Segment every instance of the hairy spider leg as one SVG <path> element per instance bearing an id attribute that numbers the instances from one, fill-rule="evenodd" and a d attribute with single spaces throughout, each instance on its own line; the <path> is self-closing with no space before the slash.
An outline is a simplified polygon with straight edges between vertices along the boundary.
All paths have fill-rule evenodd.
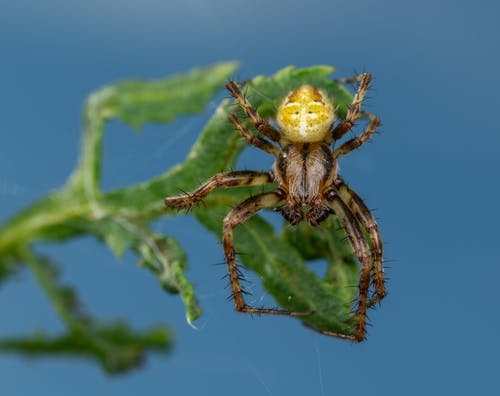
<path id="1" fill-rule="evenodd" d="M 322 334 L 350 340 L 357 342 L 363 342 L 366 332 L 366 317 L 368 305 L 368 295 L 371 279 L 371 254 L 369 245 L 358 222 L 347 206 L 337 194 L 328 197 L 328 201 L 334 214 L 338 217 L 350 241 L 354 251 L 361 264 L 358 291 L 358 303 L 355 317 L 356 323 L 356 328 L 353 336 L 315 329 Z"/>
<path id="2" fill-rule="evenodd" d="M 370 120 L 370 123 L 362 134 L 347 141 L 340 146 L 334 150 L 334 157 L 338 158 L 342 156 L 359 147 L 371 138 L 381 122 L 380 118 L 377 117 L 369 113 L 365 113 Z"/>
<path id="3" fill-rule="evenodd" d="M 240 134 L 243 137 L 251 144 L 276 157 L 278 157 L 280 153 L 279 149 L 268 141 L 253 134 L 239 121 L 235 114 L 230 114 L 228 118 L 231 123 L 233 124 Z"/>
<path id="4" fill-rule="evenodd" d="M 241 92 L 236 83 L 230 80 L 226 85 L 226 87 L 239 104 L 249 118 L 250 121 L 258 131 L 272 140 L 276 142 L 280 141 L 281 137 L 280 133 L 271 125 L 266 121 L 261 118 L 256 111 L 244 96 Z"/>
<path id="5" fill-rule="evenodd" d="M 244 297 L 244 293 L 239 280 L 239 274 L 233 237 L 233 229 L 237 226 L 242 223 L 261 209 L 275 205 L 282 201 L 282 196 L 275 192 L 265 192 L 249 198 L 234 208 L 225 218 L 223 224 L 223 242 L 224 252 L 227 262 L 231 289 L 234 299 L 236 311 L 253 314 L 277 314 L 295 316 L 302 316 L 311 315 L 313 312 L 297 312 L 279 309 L 259 308 L 252 307 L 246 304 Z"/>
<path id="6" fill-rule="evenodd" d="M 348 77 L 340 78 L 333 80 L 335 81 L 342 84 L 349 84 L 361 81 L 363 79 L 364 73 L 352 77 Z"/>
<path id="7" fill-rule="evenodd" d="M 361 104 L 363 100 L 368 89 L 369 84 L 371 80 L 371 73 L 363 73 L 360 75 L 353 78 L 359 80 L 360 84 L 354 96 L 350 107 L 347 113 L 346 118 L 339 123 L 331 132 L 329 138 L 327 142 L 330 143 L 339 139 L 347 133 L 353 127 L 356 120 L 361 109 Z"/>
<path id="8" fill-rule="evenodd" d="M 368 307 L 372 306 L 381 301 L 387 294 L 385 286 L 384 271 L 382 258 L 383 256 L 383 246 L 381 236 L 376 222 L 371 213 L 363 201 L 356 192 L 345 183 L 339 176 L 335 182 L 336 188 L 340 197 L 344 202 L 357 220 L 361 223 L 362 227 L 368 232 L 370 238 L 373 262 L 372 273 L 376 296 L 370 299 L 368 303 Z"/>
<path id="9" fill-rule="evenodd" d="M 247 186 L 256 185 L 261 185 L 273 183 L 273 178 L 269 172 L 263 172 L 246 170 L 216 174 L 205 182 L 193 192 L 165 198 L 164 202 L 167 207 L 177 207 L 175 208 L 189 207 L 205 198 L 213 189 L 221 187 Z"/>

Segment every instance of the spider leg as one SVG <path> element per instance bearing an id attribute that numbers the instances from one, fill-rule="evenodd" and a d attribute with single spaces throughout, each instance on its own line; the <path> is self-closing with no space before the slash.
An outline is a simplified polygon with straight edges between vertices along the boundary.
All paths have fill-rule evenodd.
<path id="1" fill-rule="evenodd" d="M 334 157 L 337 158 L 346 154 L 355 149 L 359 147 L 371 138 L 377 128 L 381 122 L 380 118 L 379 118 L 374 115 L 369 113 L 365 113 L 370 120 L 370 123 L 364 132 L 360 135 L 347 141 L 340 146 L 334 150 Z"/>
<path id="2" fill-rule="evenodd" d="M 373 264 L 372 273 L 376 296 L 368 301 L 368 307 L 372 306 L 381 301 L 387 294 L 385 286 L 383 262 L 382 263 L 383 247 L 381 236 L 376 222 L 372 214 L 358 194 L 344 182 L 342 178 L 338 177 L 335 183 L 338 192 L 341 198 L 362 226 L 368 232 L 371 243 Z"/>
<path id="3" fill-rule="evenodd" d="M 268 172 L 262 172 L 246 170 L 216 174 L 205 182 L 193 192 L 165 198 L 164 202 L 167 207 L 172 207 L 179 208 L 191 206 L 204 198 L 214 189 L 220 187 L 246 186 L 267 184 L 273 182 L 273 176 Z"/>
<path id="4" fill-rule="evenodd" d="M 353 248 L 353 249 L 361 264 L 359 285 L 358 286 L 358 300 L 355 318 L 356 322 L 355 332 L 353 336 L 321 330 L 308 326 L 324 335 L 332 336 L 356 342 L 363 342 L 366 332 L 366 321 L 368 293 L 370 285 L 371 265 L 371 259 L 370 248 L 364 236 L 361 228 L 357 220 L 346 205 L 338 195 L 334 193 L 327 198 L 334 213 L 339 219 L 344 228 Z"/>
<path id="5" fill-rule="evenodd" d="M 250 132 L 238 119 L 235 114 L 229 114 L 229 120 L 236 128 L 242 137 L 244 137 L 248 142 L 257 147 L 277 157 L 279 156 L 280 150 L 275 146 L 266 140 L 255 135 Z"/>
<path id="6" fill-rule="evenodd" d="M 360 81 L 360 83 L 356 93 L 355 94 L 352 102 L 345 119 L 343 120 L 332 130 L 328 139 L 328 143 L 332 143 L 334 141 L 339 139 L 343 136 L 353 127 L 356 120 L 361 109 L 361 104 L 363 100 L 368 89 L 369 84 L 371 79 L 371 73 L 363 73 L 351 79 L 353 81 Z M 347 78 L 346 80 L 348 83 L 349 81 Z"/>
<path id="7" fill-rule="evenodd" d="M 263 208 L 273 206 L 281 201 L 283 197 L 275 192 L 268 192 L 259 194 L 249 198 L 234 208 L 225 218 L 223 224 L 223 241 L 224 251 L 228 266 L 230 284 L 234 300 L 236 311 L 254 314 L 276 314 L 296 316 L 301 316 L 313 314 L 310 312 L 297 312 L 286 310 L 262 308 L 257 308 L 247 305 L 244 299 L 244 292 L 241 286 L 240 282 L 233 237 L 233 229 Z"/>
<path id="8" fill-rule="evenodd" d="M 244 96 L 241 92 L 236 83 L 230 80 L 226 85 L 226 87 L 239 104 L 249 118 L 250 121 L 258 131 L 272 140 L 279 143 L 281 137 L 279 132 L 266 121 L 261 118 L 256 111 Z"/>
<path id="9" fill-rule="evenodd" d="M 345 84 L 349 84 L 361 81 L 363 79 L 364 73 L 351 77 L 347 77 L 335 79 L 333 80 L 339 83 Z"/>

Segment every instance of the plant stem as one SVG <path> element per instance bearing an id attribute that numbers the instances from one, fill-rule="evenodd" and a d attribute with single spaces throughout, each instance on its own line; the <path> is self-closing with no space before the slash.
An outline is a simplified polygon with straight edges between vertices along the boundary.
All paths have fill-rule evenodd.
<path id="1" fill-rule="evenodd" d="M 51 195 L 37 202 L 7 222 L 2 228 L 2 236 L 0 239 L 0 257 L 7 253 L 11 253 L 15 251 L 19 253 L 31 243 L 44 239 L 45 231 L 62 225 L 66 225 L 72 220 L 84 217 L 89 211 L 89 205 L 83 200 L 79 199 L 75 199 L 64 191 L 61 191 Z"/>
<path id="2" fill-rule="evenodd" d="M 54 280 L 50 273 L 50 268 L 48 268 L 46 263 L 44 263 L 27 249 L 24 249 L 22 254 L 24 261 L 32 271 L 40 285 L 47 295 L 54 307 L 54 308 L 58 315 L 66 325 L 72 332 L 79 331 L 84 331 L 82 324 L 76 320 L 61 296 L 61 292 L 60 288 Z"/>

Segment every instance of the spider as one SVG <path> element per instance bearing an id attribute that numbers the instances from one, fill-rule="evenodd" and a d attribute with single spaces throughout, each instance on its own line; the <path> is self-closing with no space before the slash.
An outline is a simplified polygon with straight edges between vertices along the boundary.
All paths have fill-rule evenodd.
<path id="1" fill-rule="evenodd" d="M 354 190 L 347 185 L 338 173 L 337 159 L 357 148 L 370 139 L 380 123 L 379 118 L 360 109 L 372 76 L 368 73 L 363 73 L 355 77 L 336 80 L 342 83 L 359 82 L 358 87 L 345 118 L 336 124 L 336 115 L 333 104 L 325 92 L 306 83 L 289 93 L 278 108 L 275 119 L 277 127 L 262 119 L 239 89 L 244 83 L 228 82 L 226 87 L 247 116 L 259 134 L 254 134 L 239 120 L 234 112 L 229 115 L 229 120 L 240 134 L 251 144 L 275 157 L 275 164 L 270 172 L 243 170 L 216 174 L 191 193 L 165 198 L 165 206 L 177 208 L 189 207 L 203 199 L 215 188 L 224 187 L 260 185 L 276 183 L 278 187 L 273 191 L 260 193 L 247 199 L 232 209 L 223 222 L 223 244 L 236 311 L 253 314 L 275 314 L 301 316 L 315 314 L 311 312 L 296 312 L 288 310 L 252 307 L 245 302 L 244 291 L 241 287 L 233 239 L 233 229 L 263 208 L 274 207 L 292 226 L 306 220 L 311 226 L 317 226 L 331 214 L 335 215 L 343 226 L 361 266 L 360 270 L 356 313 L 354 318 L 356 323 L 353 335 L 349 335 L 312 328 L 322 334 L 361 343 L 365 339 L 367 309 L 382 300 L 386 295 L 382 258 L 383 246 L 377 223 L 367 207 Z M 337 148 L 331 148 L 332 144 L 341 138 L 353 127 L 356 120 L 362 116 L 369 118 L 369 124 L 364 132 L 358 136 L 346 141 Z M 372 281 L 374 286 L 374 294 L 369 298 L 369 291 Z"/>

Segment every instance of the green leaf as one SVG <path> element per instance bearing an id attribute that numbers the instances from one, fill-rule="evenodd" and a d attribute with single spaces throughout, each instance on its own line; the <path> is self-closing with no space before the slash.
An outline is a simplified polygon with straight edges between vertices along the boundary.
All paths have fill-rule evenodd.
<path id="1" fill-rule="evenodd" d="M 171 121 L 176 117 L 182 114 L 192 114 L 200 112 L 204 109 L 206 104 L 227 80 L 229 75 L 233 73 L 237 66 L 235 62 L 218 64 L 209 69 L 203 68 L 197 68 L 186 74 L 181 74 L 156 81 L 135 80 L 122 82 L 113 86 L 114 91 L 106 105 L 110 114 L 115 114 L 125 122 L 138 129 L 146 122 L 166 123 Z"/>
<path id="2" fill-rule="evenodd" d="M 194 287 L 187 279 L 184 273 L 188 268 L 186 254 L 175 239 L 163 237 L 164 236 L 149 234 L 148 239 L 144 239 L 139 245 L 134 246 L 134 250 L 143 258 L 141 264 L 151 269 L 165 290 L 171 293 L 176 293 L 180 294 L 186 308 L 186 318 L 189 324 L 198 319 L 202 312 L 194 293 Z"/>
<path id="3" fill-rule="evenodd" d="M 146 350 L 166 350 L 169 346 L 171 337 L 170 333 L 166 328 L 157 326 L 144 333 L 133 331 L 123 322 L 107 323 L 95 320 L 88 314 L 84 312 L 75 292 L 71 288 L 61 285 L 58 280 L 59 270 L 55 263 L 48 258 L 34 256 L 30 251 L 24 251 L 24 258 L 49 297 L 56 310 L 68 329 L 67 334 L 60 336 L 47 336 L 39 332 L 32 336 L 8 338 L 0 341 L 0 350 L 11 351 L 31 355 L 58 354 L 66 354 L 81 355 L 98 360 L 108 372 L 112 373 L 130 370 L 140 364 Z"/>
<path id="4" fill-rule="evenodd" d="M 79 167 L 70 179 L 70 186 L 74 189 L 82 189 L 87 198 L 91 200 L 97 200 L 100 179 L 102 138 L 105 124 L 109 119 L 118 118 L 138 129 L 146 122 L 170 122 L 177 116 L 201 112 L 214 93 L 218 91 L 237 66 L 235 62 L 217 64 L 209 68 L 197 68 L 188 73 L 180 74 L 156 81 L 137 80 L 121 82 L 107 86 L 90 95 L 84 107 L 84 126 L 81 158 Z"/>
<path id="5" fill-rule="evenodd" d="M 111 372 L 130 369 L 147 348 L 165 348 L 170 338 L 166 330 L 153 330 L 145 335 L 130 331 L 124 324 L 102 324 L 81 311 L 75 294 L 68 288 L 59 285 L 54 267 L 48 259 L 39 258 L 30 251 L 34 243 L 44 241 L 62 241 L 82 235 L 92 235 L 101 240 L 119 257 L 129 248 L 140 257 L 140 263 L 154 274 L 167 292 L 179 294 L 186 307 L 186 317 L 190 323 L 202 314 L 192 286 L 184 274 L 188 267 L 185 253 L 173 237 L 159 235 L 152 231 L 151 222 L 165 215 L 178 215 L 164 208 L 163 197 L 195 189 L 202 182 L 216 173 L 234 168 L 239 154 L 247 145 L 227 119 L 230 112 L 238 109 L 228 100 L 223 100 L 203 130 L 184 162 L 145 182 L 107 192 L 100 191 L 101 148 L 106 122 L 115 117 L 138 129 L 146 122 L 171 122 L 176 116 L 199 113 L 237 67 L 233 61 L 155 81 L 137 80 L 121 82 L 107 86 L 89 96 L 84 108 L 84 126 L 80 161 L 65 187 L 47 196 L 6 222 L 0 230 L 0 280 L 5 279 L 24 263 L 32 270 L 68 329 L 67 334 L 57 337 L 12 338 L 0 344 L 0 348 L 36 353 L 54 352 L 71 353 L 97 358 Z M 304 223 L 292 229 L 288 226 L 278 233 L 258 215 L 236 228 L 235 234 L 236 250 L 249 253 L 241 257 L 243 264 L 260 275 L 265 288 L 282 307 L 296 311 L 314 311 L 314 315 L 299 319 L 319 329 L 352 335 L 353 329 L 351 303 L 356 295 L 358 268 L 350 246 L 343 241 L 345 237 L 334 218 L 314 229 Z M 334 69 L 325 65 L 301 69 L 287 67 L 270 77 L 258 76 L 245 85 L 244 94 L 264 118 L 273 118 L 278 104 L 293 89 L 304 83 L 312 84 L 325 91 L 333 100 L 339 116 L 344 117 L 353 96 L 340 84 L 328 78 Z M 192 211 L 206 227 L 220 236 L 222 219 L 232 206 L 244 200 L 251 193 L 275 188 L 270 185 L 265 187 L 221 189 L 210 194 L 204 201 L 205 207 Z M 313 260 L 326 260 L 327 269 L 324 277 L 317 276 L 310 266 Z"/>
<path id="6" fill-rule="evenodd" d="M 353 254 L 352 248 L 343 229 L 335 217 L 331 216 L 319 227 L 312 227 L 305 223 L 292 227 L 284 227 L 283 232 L 283 237 L 288 243 L 296 248 L 304 259 L 309 261 L 321 259 L 325 259 L 328 265 L 325 274 L 324 281 L 333 286 L 339 300 L 349 302 L 354 301 L 356 297 L 359 274 L 358 266 Z"/>
<path id="7" fill-rule="evenodd" d="M 160 236 L 151 231 L 148 223 L 163 214 L 161 201 L 166 186 L 177 182 L 175 170 L 144 184 L 105 194 L 99 188 L 102 138 L 106 122 L 115 116 L 137 128 L 146 122 L 169 122 L 178 116 L 200 112 L 216 91 L 220 90 L 236 67 L 236 63 L 228 62 L 155 81 L 137 80 L 117 83 L 103 88 L 90 96 L 84 108 L 84 126 L 81 157 L 79 165 L 64 188 L 44 198 L 11 219 L 2 227 L 0 238 L 0 277 L 4 278 L 24 262 L 35 274 L 69 331 L 65 336 L 48 339 L 25 340 L 24 346 L 41 352 L 61 347 L 66 352 L 81 352 L 99 357 L 108 370 L 114 371 L 128 368 L 137 357 L 147 349 L 146 339 L 120 325 L 110 333 L 108 324 L 103 326 L 88 315 L 76 310 L 76 297 L 71 289 L 59 286 L 53 264 L 47 259 L 40 259 L 31 253 L 29 246 L 38 241 L 61 241 L 81 235 L 90 234 L 105 242 L 119 257 L 129 248 L 141 256 L 141 264 L 152 270 L 166 291 L 180 294 L 186 308 L 188 322 L 194 321 L 201 313 L 193 288 L 185 276 L 187 266 L 186 255 L 174 239 Z M 238 143 L 235 137 L 233 143 L 218 151 L 221 155 L 219 162 L 213 161 L 211 171 L 224 164 L 226 159 L 235 158 Z M 120 351 L 114 345 L 118 330 L 123 328 L 122 333 L 135 337 L 123 337 L 131 343 L 128 353 L 126 345 L 120 345 Z M 193 165 L 188 163 L 185 167 L 179 167 L 177 177 L 196 176 Z M 208 127 L 214 129 L 227 122 L 222 112 Z M 15 344 L 20 348 L 23 339 L 16 339 L 14 343 L 7 343 L 11 348 Z M 203 155 L 204 147 L 193 149 L 191 156 L 197 157 L 197 149 Z M 213 139 L 210 130 L 205 135 L 205 140 Z M 76 345 L 72 350 L 71 343 Z"/>
<path id="8" fill-rule="evenodd" d="M 108 373 L 112 374 L 125 372 L 140 366 L 144 360 L 145 350 L 155 350 L 164 352 L 169 349 L 171 342 L 171 334 L 162 327 L 156 327 L 142 333 L 132 332 L 124 322 L 117 322 L 105 324 L 94 324 L 85 332 L 72 332 L 59 336 L 49 336 L 40 331 L 29 336 L 6 338 L 0 341 L 0 351 L 7 352 L 13 352 L 32 357 L 55 356 L 62 356 L 83 357 L 97 360 Z"/>

